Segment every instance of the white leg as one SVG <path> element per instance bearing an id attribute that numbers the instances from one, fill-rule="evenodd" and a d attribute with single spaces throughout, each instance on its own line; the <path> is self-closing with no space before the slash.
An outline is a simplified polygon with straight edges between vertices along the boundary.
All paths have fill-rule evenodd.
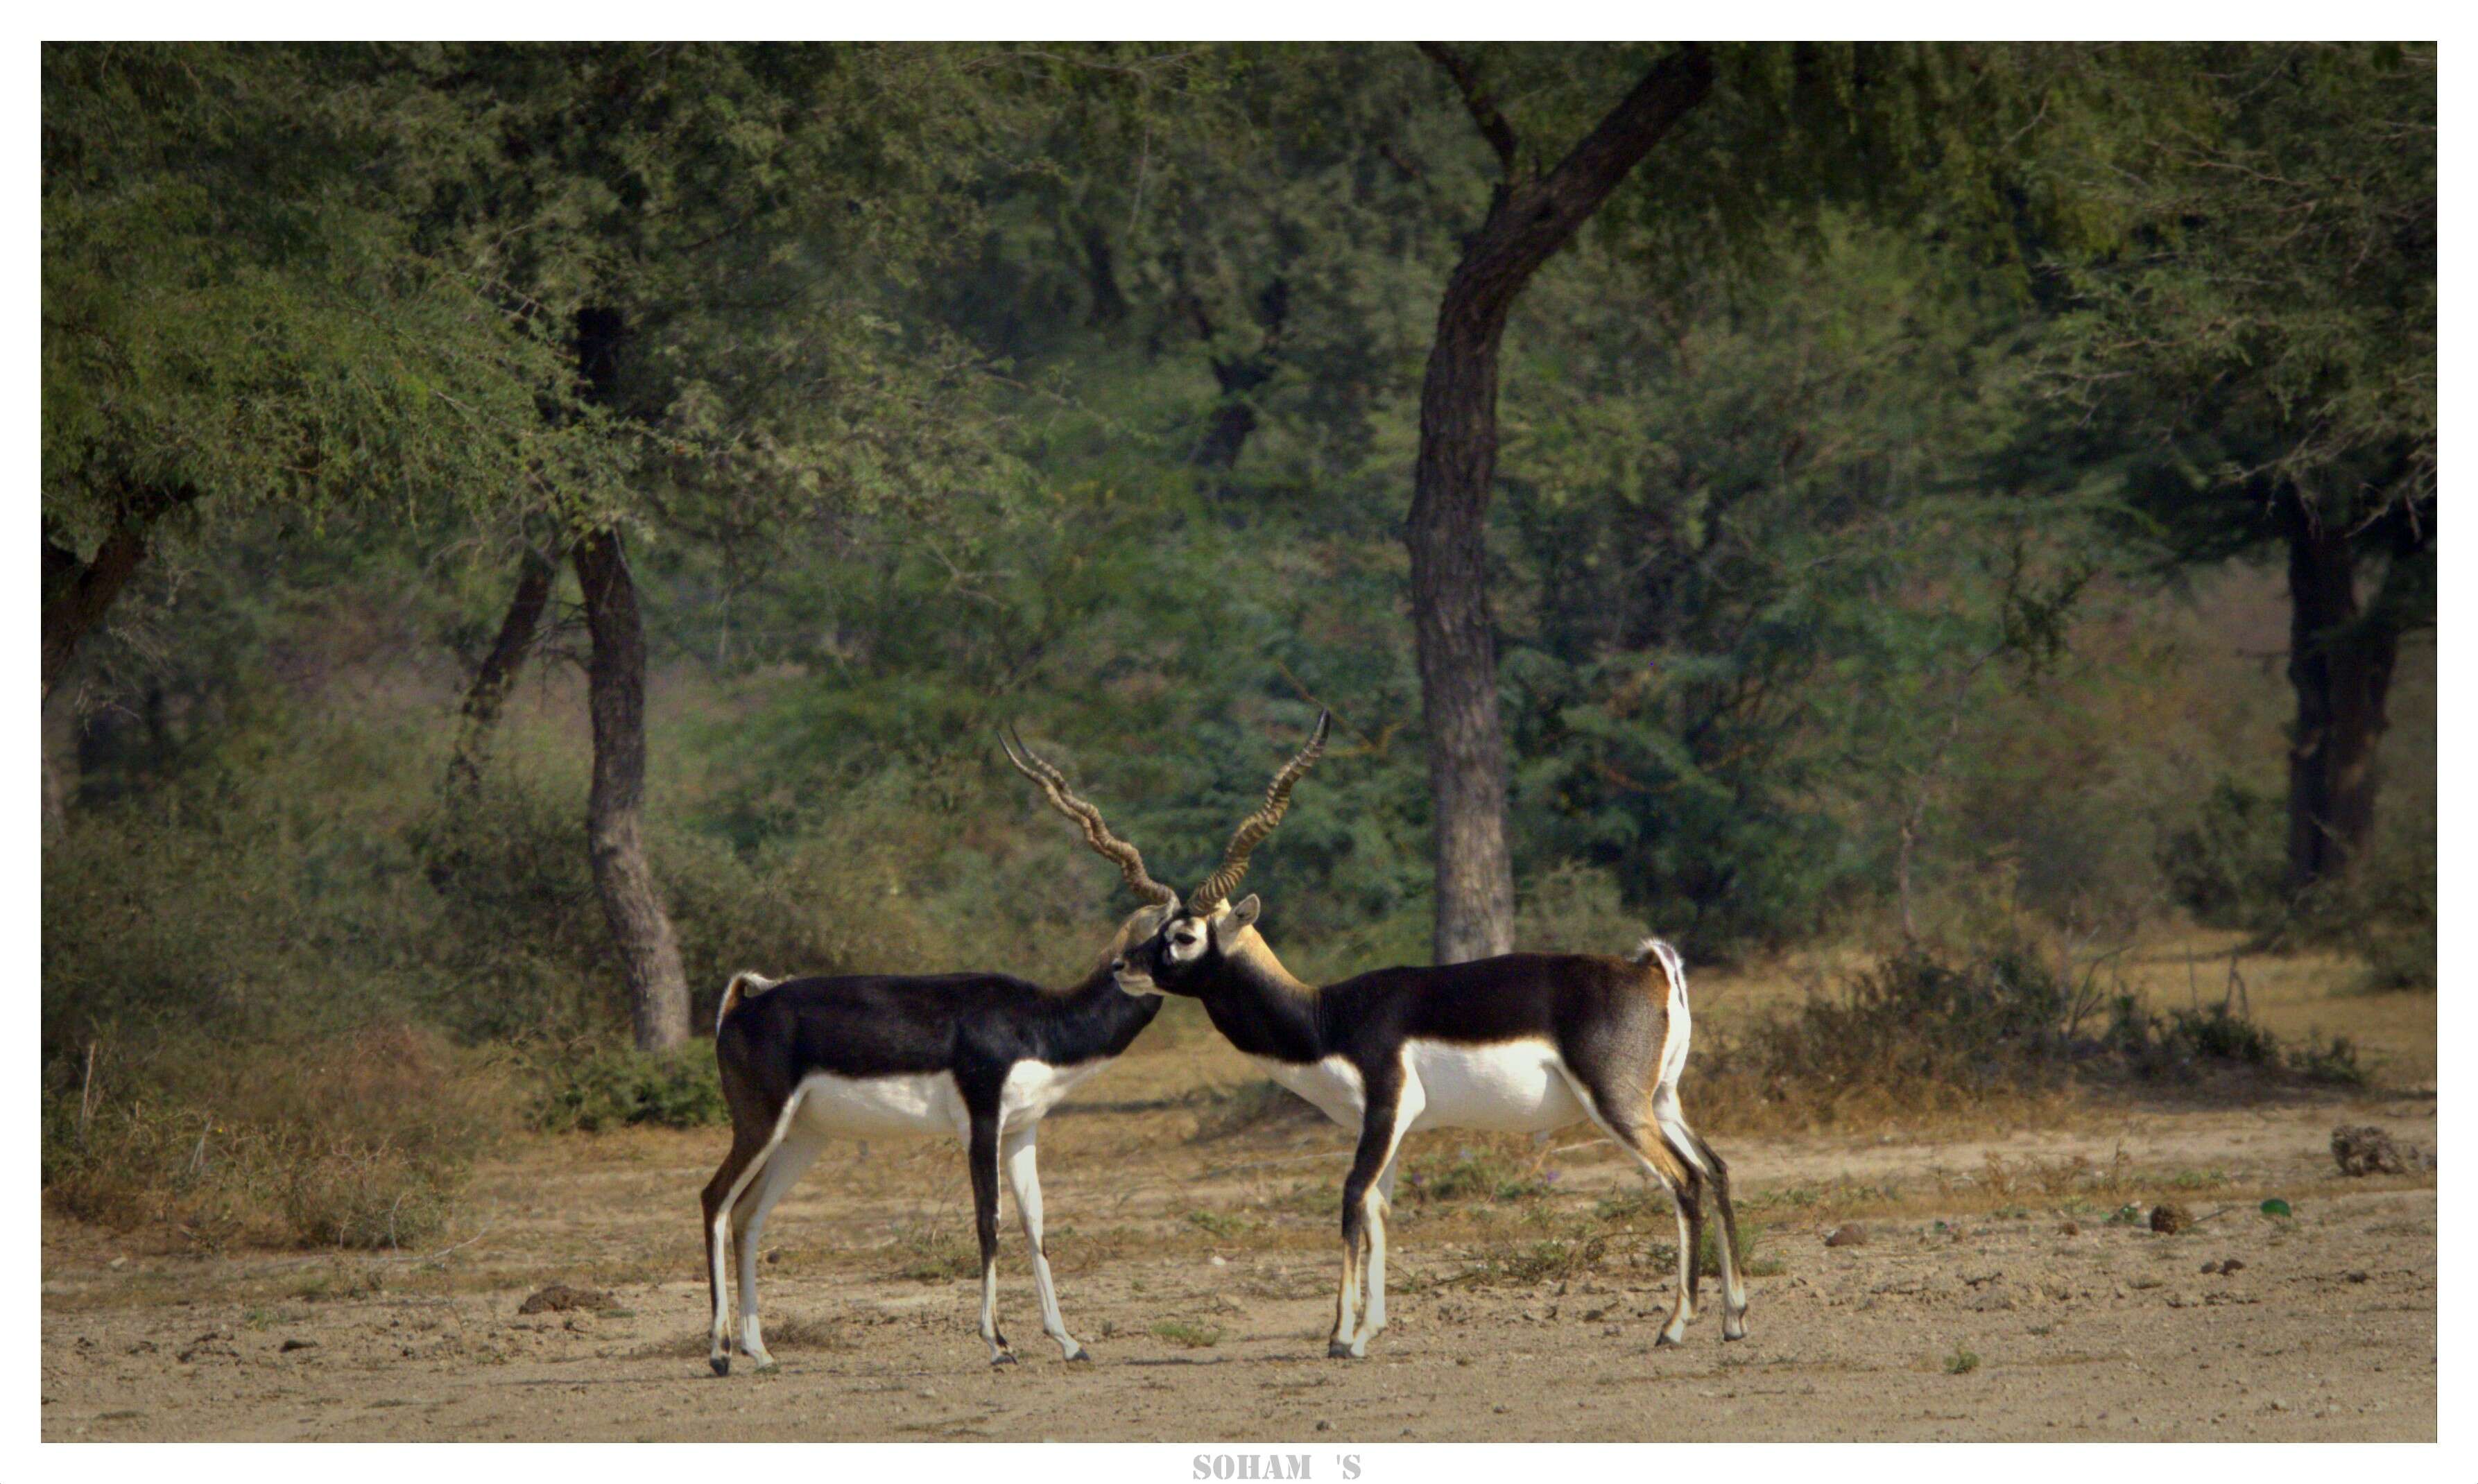
<path id="1" fill-rule="evenodd" d="M 1007 1180 L 1031 1254 L 1031 1263 L 1045 1333 L 1060 1346 L 1063 1359 L 1070 1361 L 1089 1360 L 1089 1352 L 1067 1331 L 1057 1300 L 1044 1242 L 1043 1200 L 1037 1170 L 1037 1123 L 1008 1133 L 1001 1140 L 1001 1158 Z"/>
<path id="2" fill-rule="evenodd" d="M 1425 1111 L 1425 1093 L 1416 1077 L 1406 1075 L 1397 1112 L 1392 1140 L 1378 1178 L 1373 1182 L 1367 1200 L 1369 1247 L 1366 1259 L 1367 1278 L 1364 1318 L 1351 1346 L 1354 1357 L 1364 1357 L 1369 1342 L 1386 1326 L 1385 1281 L 1387 1240 L 1386 1219 L 1390 1214 L 1391 1195 L 1398 1169 L 1401 1143 L 1411 1124 Z"/>
<path id="3" fill-rule="evenodd" d="M 709 1361 L 717 1374 L 727 1374 L 732 1338 L 724 1277 L 736 1223 L 736 1213 L 752 1181 L 756 1180 L 785 1139 L 794 1122 L 803 1094 L 796 1093 L 778 1115 L 767 1146 L 739 1172 L 726 1197 L 716 1210 L 711 1228 L 711 1272 L 713 1307 Z"/>
<path id="4" fill-rule="evenodd" d="M 1646 1179 L 1669 1195 L 1678 1228 L 1680 1252 L 1676 1304 L 1671 1318 L 1661 1330 L 1657 1344 L 1671 1346 L 1682 1344 L 1686 1324 L 1693 1319 L 1691 1289 L 1694 1263 L 1698 1260 L 1688 1224 L 1684 1195 L 1662 1170 L 1631 1140 L 1611 1125 L 1583 1083 L 1569 1069 L 1560 1068 L 1574 1094 L 1593 1122 L 1610 1142 L 1634 1160 Z"/>
<path id="5" fill-rule="evenodd" d="M 741 1347 L 762 1372 L 775 1364 L 765 1346 L 760 1326 L 758 1296 L 758 1269 L 764 1223 L 772 1207 L 808 1168 L 824 1145 L 822 1136 L 796 1131 L 782 1140 L 752 1188 L 746 1193 L 734 1213 L 735 1242 L 738 1262 Z"/>
<path id="6" fill-rule="evenodd" d="M 1710 1187 L 1720 1190 L 1699 1148 L 1700 1143 L 1684 1120 L 1674 1084 L 1656 1086 L 1652 1100 L 1652 1113 L 1665 1139 L 1680 1156 L 1691 1163 Z M 1724 1295 L 1723 1333 L 1726 1341 L 1745 1338 L 1748 1298 L 1736 1265 L 1733 1237 L 1734 1220 L 1725 1214 L 1715 1243 L 1719 1258 Z M 1727 1210 L 1726 1191 L 1716 1196 Z"/>

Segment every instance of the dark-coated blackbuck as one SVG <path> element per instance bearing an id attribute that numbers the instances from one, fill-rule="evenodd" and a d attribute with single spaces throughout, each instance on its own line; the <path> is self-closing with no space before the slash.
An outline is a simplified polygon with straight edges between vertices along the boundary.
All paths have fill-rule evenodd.
<path id="1" fill-rule="evenodd" d="M 1321 752 L 1328 723 L 1322 716 L 1308 743 L 1276 775 L 1263 806 L 1239 826 L 1218 869 L 1118 966 L 1119 985 L 1130 994 L 1166 993 L 1197 997 L 1219 1031 L 1272 1077 L 1359 1136 L 1342 1195 L 1343 1266 L 1328 1355 L 1357 1359 L 1385 1322 L 1385 1221 L 1403 1136 L 1432 1126 L 1541 1133 L 1588 1119 L 1669 1194 L 1678 1217 L 1680 1249 L 1677 1304 L 1656 1344 L 1678 1344 L 1694 1314 L 1706 1193 L 1718 1203 L 1725 1339 L 1744 1337 L 1747 1300 L 1736 1264 L 1737 1238 L 1726 1164 L 1686 1121 L 1678 1097 L 1692 1024 L 1681 957 L 1667 943 L 1648 938 L 1628 958 L 1520 953 L 1440 967 L 1385 968 L 1318 988 L 1288 973 L 1256 929 L 1262 904 L 1254 894 L 1230 902 L 1252 850 L 1281 820 L 1292 787 Z"/>
<path id="2" fill-rule="evenodd" d="M 1115 864 L 1145 905 L 1125 918 L 1089 975 L 1060 991 L 999 973 L 808 977 L 775 981 L 742 972 L 726 988 L 717 1024 L 716 1052 L 734 1134 L 731 1148 L 702 1193 L 713 1307 L 710 1365 L 727 1375 L 732 1336 L 725 1293 L 726 1259 L 737 1251 L 740 1348 L 761 1371 L 773 1365 L 759 1329 L 756 1258 L 767 1215 L 833 1136 L 947 1135 L 966 1148 L 983 1274 L 979 1328 L 995 1365 L 1016 1359 L 999 1325 L 996 1299 L 999 1187 L 1004 1178 L 1026 1236 L 1044 1329 L 1071 1362 L 1090 1358 L 1063 1322 L 1045 1251 L 1035 1142 L 1039 1121 L 1069 1091 L 1122 1053 L 1157 1014 L 1159 1000 L 1129 996 L 1115 985 L 1112 968 L 1129 947 L 1150 936 L 1177 903 L 1176 893 L 1150 878 L 1136 848 L 1109 832 L 1099 811 L 1071 792 L 1060 772 L 1015 741 L 1000 738 L 1010 762 L 1042 788 L 1051 805 L 1080 826 L 1089 846 Z"/>

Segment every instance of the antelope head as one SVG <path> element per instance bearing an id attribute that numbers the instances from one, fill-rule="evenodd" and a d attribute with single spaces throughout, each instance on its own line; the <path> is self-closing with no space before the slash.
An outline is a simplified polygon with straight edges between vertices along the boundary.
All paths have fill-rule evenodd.
<path id="1" fill-rule="evenodd" d="M 1130 994 L 1184 993 L 1179 986 L 1208 960 L 1241 955 L 1272 957 L 1252 930 L 1263 905 L 1253 893 L 1234 902 L 1229 898 L 1246 875 L 1252 851 L 1275 831 L 1287 810 L 1293 788 L 1319 758 L 1329 731 L 1329 713 L 1321 713 L 1305 745 L 1273 776 L 1262 804 L 1236 827 L 1218 868 L 1179 904 L 1175 905 L 1155 929 L 1113 966 L 1121 989 Z"/>
<path id="2" fill-rule="evenodd" d="M 999 740 L 1010 764 L 1042 789 L 1051 806 L 1080 827 L 1088 846 L 1120 868 L 1125 882 L 1147 903 L 1123 920 L 1101 959 L 1115 967 L 1133 944 L 1141 943 L 1157 932 L 1179 904 L 1176 892 L 1150 877 L 1136 847 L 1110 832 L 1097 807 L 1074 793 L 1060 770 L 1034 753 L 1019 737 L 1002 731 Z M 1121 982 L 1120 988 L 1132 995 L 1148 992 Z"/>

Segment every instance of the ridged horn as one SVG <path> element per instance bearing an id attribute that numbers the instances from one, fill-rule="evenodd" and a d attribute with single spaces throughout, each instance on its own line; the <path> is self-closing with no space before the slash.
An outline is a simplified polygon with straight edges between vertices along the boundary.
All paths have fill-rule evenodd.
<path id="1" fill-rule="evenodd" d="M 1178 899 L 1176 891 L 1150 877 L 1136 847 L 1109 832 L 1098 808 L 1072 792 L 1062 772 L 1035 754 L 1019 737 L 1002 730 L 999 738 L 1011 765 L 1042 788 L 1053 808 L 1078 824 L 1090 848 L 1119 867 L 1127 885 L 1146 900 L 1157 905 L 1171 905 Z"/>
<path id="2" fill-rule="evenodd" d="M 1276 829 L 1287 809 L 1292 788 L 1320 756 L 1329 729 L 1329 712 L 1322 711 L 1306 744 L 1274 775 L 1261 807 L 1242 822 L 1232 836 L 1220 867 L 1188 897 L 1189 912 L 1204 917 L 1217 910 L 1245 876 L 1251 851 Z"/>

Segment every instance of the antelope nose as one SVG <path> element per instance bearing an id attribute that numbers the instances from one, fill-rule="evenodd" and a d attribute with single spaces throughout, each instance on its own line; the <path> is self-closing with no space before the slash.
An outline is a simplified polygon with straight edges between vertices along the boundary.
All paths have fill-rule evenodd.
<path id="1" fill-rule="evenodd" d="M 1128 960 L 1124 956 L 1114 957 L 1111 968 L 1113 973 L 1124 973 L 1128 966 Z"/>

